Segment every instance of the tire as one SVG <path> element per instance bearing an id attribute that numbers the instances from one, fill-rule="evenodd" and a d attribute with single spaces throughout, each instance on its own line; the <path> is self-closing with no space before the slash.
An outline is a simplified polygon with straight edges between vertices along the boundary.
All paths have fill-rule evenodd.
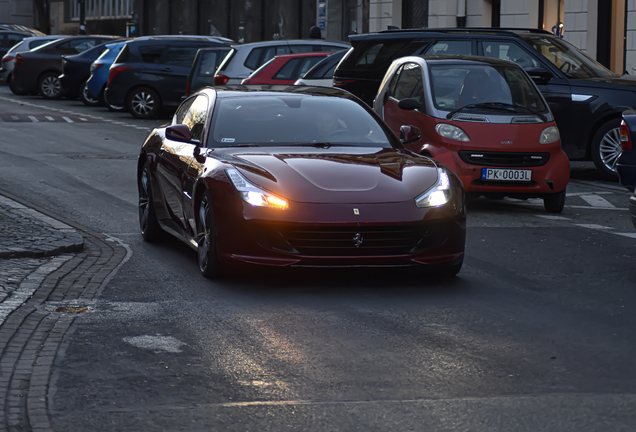
<path id="1" fill-rule="evenodd" d="M 161 108 L 161 102 L 157 92 L 148 87 L 140 87 L 133 90 L 128 97 L 126 105 L 129 112 L 135 117 L 141 119 L 150 119 L 157 116 Z"/>
<path id="2" fill-rule="evenodd" d="M 198 210 L 197 229 L 197 246 L 199 267 L 202 275 L 207 278 L 219 278 L 222 274 L 222 267 L 218 259 L 216 240 L 216 231 L 210 196 L 207 190 L 203 196 Z"/>
<path id="3" fill-rule="evenodd" d="M 15 85 L 14 82 L 12 75 L 11 74 L 8 78 L 8 82 L 10 90 L 16 95 L 26 95 L 30 92 L 22 88 Z"/>
<path id="4" fill-rule="evenodd" d="M 564 207 L 566 196 L 566 189 L 558 193 L 545 195 L 543 199 L 544 205 L 545 210 L 549 213 L 561 213 Z"/>
<path id="5" fill-rule="evenodd" d="M 160 226 L 157 219 L 154 206 L 154 201 L 152 191 L 152 187 L 149 167 L 147 161 L 143 166 L 141 175 L 138 180 L 139 202 L 139 220 L 141 232 L 143 239 L 148 242 L 151 242 L 159 239 L 163 231 Z"/>
<path id="6" fill-rule="evenodd" d="M 591 153 L 592 159 L 597 169 L 606 180 L 618 180 L 618 176 L 615 168 L 617 160 L 621 152 L 620 127 L 620 119 L 613 119 L 602 125 L 594 135 L 591 147 Z"/>
<path id="7" fill-rule="evenodd" d="M 46 99 L 59 99 L 62 94 L 62 90 L 61 83 L 58 77 L 60 74 L 53 72 L 47 72 L 41 76 L 38 82 L 38 90 L 41 95 Z"/>
<path id="8" fill-rule="evenodd" d="M 103 99 L 101 95 L 97 98 L 93 98 L 89 92 L 86 86 L 87 79 L 81 85 L 81 90 L 79 95 L 79 99 L 87 106 L 102 106 L 104 103 Z"/>

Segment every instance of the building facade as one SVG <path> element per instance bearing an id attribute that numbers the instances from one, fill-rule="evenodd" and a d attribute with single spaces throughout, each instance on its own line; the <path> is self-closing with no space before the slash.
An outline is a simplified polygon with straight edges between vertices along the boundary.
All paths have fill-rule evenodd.
<path id="1" fill-rule="evenodd" d="M 390 27 L 407 28 L 501 27 L 540 28 L 558 34 L 616 73 L 636 74 L 636 0 L 83 0 L 85 4 L 86 30 L 90 34 L 141 35 L 164 34 L 193 34 L 226 36 L 238 42 L 308 37 L 311 26 L 316 25 L 321 29 L 323 37 L 330 40 L 347 40 L 348 35 L 380 31 Z M 53 34 L 78 34 L 80 10 L 79 0 L 0 0 L 0 22 L 13 23 L 34 27 Z"/>

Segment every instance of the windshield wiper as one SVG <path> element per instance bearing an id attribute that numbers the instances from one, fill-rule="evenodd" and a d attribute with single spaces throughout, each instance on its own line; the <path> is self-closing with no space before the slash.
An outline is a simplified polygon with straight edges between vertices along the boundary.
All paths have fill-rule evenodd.
<path id="1" fill-rule="evenodd" d="M 461 111 L 465 109 L 487 109 L 505 111 L 514 112 L 520 109 L 530 113 L 537 116 L 541 118 L 544 122 L 547 121 L 546 117 L 542 114 L 524 106 L 500 102 L 487 102 L 485 103 L 470 104 L 450 111 L 446 118 L 451 119 L 454 114 Z"/>

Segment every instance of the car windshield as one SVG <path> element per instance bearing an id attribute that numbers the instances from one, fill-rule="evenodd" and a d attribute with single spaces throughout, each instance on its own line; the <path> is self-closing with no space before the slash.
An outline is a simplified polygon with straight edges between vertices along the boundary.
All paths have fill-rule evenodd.
<path id="1" fill-rule="evenodd" d="M 442 64 L 429 66 L 433 101 L 436 107 L 443 110 L 456 110 L 465 107 L 472 107 L 524 112 L 528 113 L 548 113 L 547 108 L 538 92 L 520 68 L 512 67 L 466 64 Z"/>
<path id="2" fill-rule="evenodd" d="M 568 42 L 558 38 L 535 36 L 527 36 L 523 39 L 533 47 L 533 48 L 557 67 L 569 77 L 582 79 L 586 78 L 609 77 L 616 75 L 597 62 L 588 57 L 582 52 Z"/>
<path id="3" fill-rule="evenodd" d="M 355 102 L 347 99 L 329 96 L 299 95 L 261 95 L 247 94 L 239 96 L 218 98 L 214 110 L 208 145 L 209 147 L 313 145 L 323 147 L 339 145 L 388 148 L 392 146 L 386 130 L 363 108 Z"/>

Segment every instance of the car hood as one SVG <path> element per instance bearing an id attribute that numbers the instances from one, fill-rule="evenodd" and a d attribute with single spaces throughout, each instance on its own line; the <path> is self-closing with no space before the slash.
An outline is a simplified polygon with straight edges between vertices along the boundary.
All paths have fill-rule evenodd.
<path id="1" fill-rule="evenodd" d="M 246 178 L 257 185 L 293 201 L 311 203 L 376 203 L 401 202 L 413 199 L 436 183 L 438 176 L 435 163 L 430 159 L 418 156 L 403 150 L 372 148 L 333 147 L 328 149 L 310 149 L 299 147 L 282 147 L 267 151 L 260 149 L 253 151 L 225 152 L 226 161 L 238 168 Z"/>
<path id="2" fill-rule="evenodd" d="M 602 87 L 617 88 L 614 86 L 620 86 L 624 89 L 625 86 L 632 87 L 632 90 L 636 90 L 636 76 L 628 75 L 622 75 L 624 76 L 606 77 L 589 78 L 583 79 L 579 79 L 573 80 L 578 84 L 583 86 L 598 87 Z"/>

